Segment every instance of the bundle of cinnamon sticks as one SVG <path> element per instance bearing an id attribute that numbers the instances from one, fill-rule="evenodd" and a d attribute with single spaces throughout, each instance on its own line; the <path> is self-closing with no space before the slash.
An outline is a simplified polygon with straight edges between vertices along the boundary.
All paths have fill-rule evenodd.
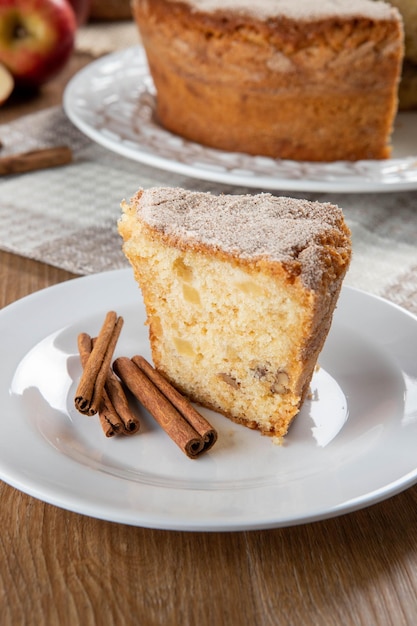
<path id="1" fill-rule="evenodd" d="M 112 369 L 111 364 L 114 352 L 123 324 L 123 318 L 117 316 L 113 310 L 107 314 L 97 338 L 93 339 L 86 333 L 81 333 L 78 337 L 78 346 L 83 372 L 79 382 L 75 396 L 75 405 L 78 411 L 86 415 L 98 414 L 103 431 L 108 438 L 118 434 L 134 434 L 140 430 L 139 420 L 130 407 L 125 390 L 129 390 L 141 405 L 145 407 L 171 438 L 189 458 L 195 458 L 212 447 L 217 439 L 217 432 L 201 414 L 197 412 L 187 398 L 176 389 L 147 361 L 141 356 L 137 355 L 132 358 L 120 357 L 115 360 Z"/>
<path id="2" fill-rule="evenodd" d="M 90 416 L 98 414 L 104 432 L 108 438 L 118 433 L 133 434 L 139 430 L 139 421 L 130 408 L 120 380 L 114 374 L 111 369 L 111 361 L 123 324 L 123 318 L 117 316 L 114 311 L 110 311 L 106 316 L 102 327 L 96 339 L 92 339 L 87 333 L 81 333 L 78 337 L 78 346 L 83 372 L 79 382 L 75 397 L 75 406 L 79 412 Z"/>

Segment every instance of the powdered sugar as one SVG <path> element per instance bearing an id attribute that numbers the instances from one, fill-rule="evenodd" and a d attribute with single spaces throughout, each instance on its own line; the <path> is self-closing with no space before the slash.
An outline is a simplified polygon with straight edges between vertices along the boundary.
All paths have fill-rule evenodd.
<path id="1" fill-rule="evenodd" d="M 150 226 L 163 233 L 191 245 L 199 243 L 247 259 L 255 259 L 263 257 L 283 263 L 299 263 L 304 283 L 313 289 L 317 285 L 324 270 L 323 251 L 323 240 L 339 241 L 339 246 L 348 245 L 342 212 L 336 205 L 273 196 L 269 194 L 247 195 L 212 195 L 207 193 L 186 191 L 178 188 L 155 188 L 139 192 L 132 200 L 140 218 Z"/>
<path id="2" fill-rule="evenodd" d="M 369 0 L 184 0 L 196 10 L 204 12 L 211 12 L 225 10 L 253 16 L 262 19 L 278 16 L 285 16 L 293 19 L 304 20 L 340 16 L 358 16 L 377 19 L 391 19 L 398 13 L 390 5 L 383 1 Z"/>

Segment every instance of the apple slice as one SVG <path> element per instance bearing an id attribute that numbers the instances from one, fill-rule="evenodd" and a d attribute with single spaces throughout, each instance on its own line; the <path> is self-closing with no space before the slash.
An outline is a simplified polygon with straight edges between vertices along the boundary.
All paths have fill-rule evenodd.
<path id="1" fill-rule="evenodd" d="M 12 92 L 14 88 L 15 82 L 13 77 L 11 73 L 4 65 L 0 63 L 0 105 L 4 103 L 8 99 Z"/>

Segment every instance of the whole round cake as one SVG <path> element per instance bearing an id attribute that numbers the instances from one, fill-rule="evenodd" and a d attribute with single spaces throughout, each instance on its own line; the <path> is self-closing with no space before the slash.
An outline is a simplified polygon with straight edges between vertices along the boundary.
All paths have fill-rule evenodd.
<path id="1" fill-rule="evenodd" d="M 157 95 L 156 116 L 165 128 L 190 140 L 220 149 L 278 158 L 313 161 L 380 159 L 390 155 L 390 137 L 397 108 L 398 85 L 403 55 L 403 36 L 402 19 L 397 9 L 384 2 L 372 0 L 260 0 L 256 3 L 247 0 L 133 0 L 132 8 L 147 56 Z"/>

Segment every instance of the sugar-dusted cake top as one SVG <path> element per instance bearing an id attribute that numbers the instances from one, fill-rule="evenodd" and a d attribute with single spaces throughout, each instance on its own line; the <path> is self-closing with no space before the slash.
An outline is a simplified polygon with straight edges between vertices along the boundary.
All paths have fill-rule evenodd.
<path id="1" fill-rule="evenodd" d="M 335 254 L 346 258 L 341 262 L 346 264 L 350 257 L 350 235 L 340 208 L 329 203 L 321 203 L 275 196 L 265 193 L 254 195 L 214 195 L 202 192 L 193 192 L 178 188 L 155 188 L 140 191 L 131 199 L 140 220 L 175 241 L 191 246 L 203 245 L 248 260 L 263 258 L 298 267 L 304 284 L 313 289 L 320 285 L 322 274 L 330 260 L 326 255 Z"/>
<path id="2" fill-rule="evenodd" d="M 305 20 L 330 17 L 360 16 L 375 19 L 391 19 L 399 13 L 386 2 L 373 0 L 181 0 L 195 9 L 204 12 L 214 12 L 220 10 L 235 11 L 242 14 L 247 14 L 262 19 L 278 16 L 285 16 L 292 19 Z"/>

